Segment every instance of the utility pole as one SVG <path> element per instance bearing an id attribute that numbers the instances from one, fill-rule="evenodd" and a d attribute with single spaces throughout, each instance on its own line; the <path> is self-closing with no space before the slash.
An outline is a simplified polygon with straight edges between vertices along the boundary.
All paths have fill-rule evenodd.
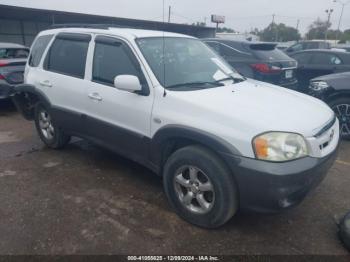
<path id="1" fill-rule="evenodd" d="M 168 17 L 168 23 L 170 23 L 171 19 L 171 6 L 169 6 Z"/>
<path id="2" fill-rule="evenodd" d="M 342 6 L 341 12 L 339 20 L 338 27 L 336 35 L 336 40 L 338 40 L 339 34 L 340 32 L 340 28 L 343 15 L 345 6 L 350 3 L 350 1 L 349 1 L 345 3 L 340 0 L 335 0 L 332 2 L 336 3 L 340 3 Z"/>
<path id="3" fill-rule="evenodd" d="M 297 21 L 296 31 L 297 30 L 298 31 L 299 30 L 300 20 L 299 18 Z"/>
<path id="4" fill-rule="evenodd" d="M 330 22 L 331 16 L 334 10 L 332 9 L 328 9 L 325 11 L 328 15 L 328 16 L 325 35 L 325 40 L 327 40 L 328 36 L 328 31 Z"/>
<path id="5" fill-rule="evenodd" d="M 277 15 L 273 14 L 272 16 L 272 20 L 271 29 L 272 31 L 275 26 L 275 40 L 277 43 L 278 39 L 278 28 L 276 24 L 275 23 L 275 16 Z"/>

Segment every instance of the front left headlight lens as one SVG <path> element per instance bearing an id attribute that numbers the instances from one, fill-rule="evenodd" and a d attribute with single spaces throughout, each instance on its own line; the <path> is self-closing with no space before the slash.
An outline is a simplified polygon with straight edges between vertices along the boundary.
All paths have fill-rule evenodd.
<path id="1" fill-rule="evenodd" d="M 314 90 L 315 91 L 322 91 L 329 88 L 329 86 L 327 82 L 323 81 L 314 81 L 310 83 L 310 89 Z"/>
<path id="2" fill-rule="evenodd" d="M 253 146 L 255 154 L 257 159 L 268 161 L 279 162 L 289 161 L 297 159 L 304 157 L 308 155 L 308 150 L 306 142 L 303 136 L 294 133 L 274 132 L 270 132 L 261 135 L 257 137 L 253 140 Z"/>

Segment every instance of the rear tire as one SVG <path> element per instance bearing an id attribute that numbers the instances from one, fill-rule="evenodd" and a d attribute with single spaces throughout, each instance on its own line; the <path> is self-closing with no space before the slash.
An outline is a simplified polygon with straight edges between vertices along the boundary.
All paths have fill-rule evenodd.
<path id="1" fill-rule="evenodd" d="M 167 161 L 164 167 L 163 180 L 165 192 L 170 203 L 177 213 L 177 214 L 190 223 L 205 228 L 216 228 L 226 223 L 238 211 L 238 190 L 233 176 L 221 159 L 220 159 L 212 152 L 201 146 L 188 146 L 173 153 Z"/>
<path id="2" fill-rule="evenodd" d="M 50 111 L 43 103 L 40 102 L 35 105 L 35 123 L 37 131 L 39 136 L 46 146 L 53 149 L 60 149 L 69 143 L 71 137 L 67 135 L 56 125 L 54 120 L 51 116 Z"/>
<path id="3" fill-rule="evenodd" d="M 329 105 L 336 114 L 340 122 L 340 129 L 341 135 L 343 139 L 350 140 L 350 98 L 346 97 L 342 98 L 340 98 L 333 100 L 329 102 Z"/>

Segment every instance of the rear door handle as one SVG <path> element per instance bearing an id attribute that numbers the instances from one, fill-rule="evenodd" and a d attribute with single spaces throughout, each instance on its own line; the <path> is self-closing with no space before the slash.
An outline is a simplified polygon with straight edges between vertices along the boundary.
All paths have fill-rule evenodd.
<path id="1" fill-rule="evenodd" d="M 93 100 L 102 101 L 103 100 L 101 96 L 96 92 L 92 93 L 91 92 L 88 96 L 89 98 Z"/>
<path id="2" fill-rule="evenodd" d="M 41 86 L 48 87 L 52 87 L 52 85 L 49 80 L 46 80 L 42 81 L 39 83 Z"/>

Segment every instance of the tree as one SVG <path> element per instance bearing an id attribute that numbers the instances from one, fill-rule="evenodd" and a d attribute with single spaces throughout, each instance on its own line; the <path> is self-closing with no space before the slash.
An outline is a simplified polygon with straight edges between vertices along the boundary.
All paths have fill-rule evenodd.
<path id="1" fill-rule="evenodd" d="M 318 17 L 318 19 L 312 23 L 309 27 L 309 29 L 306 35 L 307 39 L 311 40 L 314 39 L 325 39 L 327 30 L 331 27 L 331 23 L 327 21 L 319 19 Z M 332 36 L 329 34 L 333 34 L 332 29 L 329 33 L 328 37 L 331 38 L 330 36 Z M 335 31 L 335 33 L 334 36 L 336 33 Z M 335 35 L 334 38 L 335 40 Z"/>
<path id="2" fill-rule="evenodd" d="M 235 30 L 231 29 L 232 28 L 222 27 L 223 28 L 219 27 L 217 31 L 219 33 L 235 33 Z"/>
<path id="3" fill-rule="evenodd" d="M 251 30 L 250 34 L 257 35 L 255 36 L 260 36 L 261 33 L 258 28 L 255 28 Z"/>
<path id="4" fill-rule="evenodd" d="M 273 41 L 278 42 L 293 41 L 297 41 L 301 39 L 301 36 L 298 30 L 292 27 L 286 26 L 285 24 L 281 23 L 279 24 L 271 23 L 268 27 L 263 30 L 259 32 L 259 31 L 260 30 L 256 29 L 251 33 L 257 34 L 259 35 L 262 41 Z"/>
<path id="5" fill-rule="evenodd" d="M 198 26 L 205 27 L 206 25 L 206 23 L 204 22 L 195 22 L 197 23 L 192 23 L 192 26 Z"/>
<path id="6" fill-rule="evenodd" d="M 348 30 L 345 30 L 342 34 L 340 38 L 340 43 L 347 43 L 345 42 L 350 41 L 350 29 L 346 29 Z"/>

